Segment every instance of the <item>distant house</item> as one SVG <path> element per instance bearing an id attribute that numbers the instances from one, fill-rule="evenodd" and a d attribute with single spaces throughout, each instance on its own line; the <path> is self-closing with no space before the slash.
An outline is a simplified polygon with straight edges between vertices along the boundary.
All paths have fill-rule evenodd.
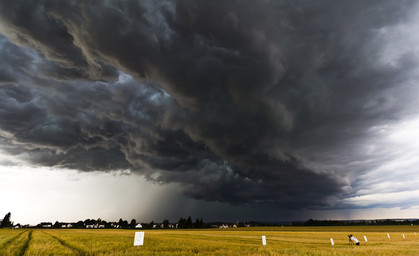
<path id="1" fill-rule="evenodd" d="M 136 225 L 135 228 L 143 228 L 143 227 L 140 223 Z"/>
<path id="2" fill-rule="evenodd" d="M 42 228 L 51 228 L 52 227 L 52 223 L 50 222 L 41 222 L 40 224 Z"/>
<path id="3" fill-rule="evenodd" d="M 74 226 L 70 223 L 62 223 L 61 226 L 61 228 L 71 228 Z"/>
<path id="4" fill-rule="evenodd" d="M 120 228 L 120 226 L 116 223 L 112 223 L 109 225 L 113 228 Z"/>

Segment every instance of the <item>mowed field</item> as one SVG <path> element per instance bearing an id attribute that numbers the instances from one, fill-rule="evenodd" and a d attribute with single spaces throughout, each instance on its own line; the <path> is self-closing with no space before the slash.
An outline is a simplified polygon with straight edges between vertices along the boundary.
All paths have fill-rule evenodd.
<path id="1" fill-rule="evenodd" d="M 419 255 L 419 235 L 414 234 L 419 231 L 415 226 L 364 226 L 360 227 L 277 227 L 271 228 L 267 227 L 216 229 L 186 230 L 145 230 L 144 246 L 133 246 L 134 237 L 136 230 L 97 230 L 57 229 L 0 229 L 0 255 L 124 255 L 242 255 L 381 255 Z M 347 236 L 351 233 L 360 240 L 361 246 L 349 246 Z M 261 235 L 266 235 L 267 244 L 265 248 L 262 244 Z M 331 245 L 330 238 L 334 239 L 335 246 Z M 364 242 L 364 236 L 368 238 L 368 242 Z M 388 232 L 390 239 L 386 236 Z"/>

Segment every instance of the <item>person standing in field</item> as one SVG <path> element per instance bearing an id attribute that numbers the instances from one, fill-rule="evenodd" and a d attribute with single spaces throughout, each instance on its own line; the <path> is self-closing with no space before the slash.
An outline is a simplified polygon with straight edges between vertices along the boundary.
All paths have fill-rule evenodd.
<path id="1" fill-rule="evenodd" d="M 352 244 L 356 244 L 358 247 L 360 244 L 357 238 L 355 237 L 351 234 L 347 236 L 349 237 L 349 242 L 350 246 Z"/>

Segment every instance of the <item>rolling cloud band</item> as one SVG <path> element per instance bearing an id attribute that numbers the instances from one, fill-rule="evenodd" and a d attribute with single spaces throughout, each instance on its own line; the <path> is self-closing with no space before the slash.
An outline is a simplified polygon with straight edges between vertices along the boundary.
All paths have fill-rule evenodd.
<path id="1" fill-rule="evenodd" d="M 202 200 L 227 202 L 233 205 L 272 206 L 296 209 L 337 207 L 351 202 L 348 198 L 358 195 L 365 181 L 357 179 L 375 172 L 395 152 L 377 152 L 382 142 L 376 129 L 414 118 L 417 114 L 415 100 L 418 91 L 415 87 L 418 77 L 418 39 L 409 33 L 415 26 L 414 13 L 418 5 L 413 1 L 108 1 L 6 1 L 0 1 L 0 144 L 2 150 L 34 164 L 90 171 L 130 170 L 158 183 L 178 183 L 188 197 Z"/>

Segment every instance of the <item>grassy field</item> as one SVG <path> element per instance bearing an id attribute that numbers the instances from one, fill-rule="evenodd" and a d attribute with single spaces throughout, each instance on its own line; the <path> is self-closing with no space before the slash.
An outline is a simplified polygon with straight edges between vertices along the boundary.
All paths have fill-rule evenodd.
<path id="1" fill-rule="evenodd" d="M 144 246 L 133 246 L 134 234 L 136 230 L 96 230 L 56 229 L 0 229 L 0 255 L 140 255 L 260 255 L 419 255 L 419 229 L 414 226 L 367 226 L 363 227 L 277 227 L 273 228 L 265 227 L 197 230 L 145 230 Z M 349 246 L 347 236 L 350 232 L 361 241 L 361 246 Z M 266 235 L 267 247 L 262 247 L 261 236 Z M 334 239 L 335 246 L 331 245 L 330 238 Z M 364 235 L 368 238 L 368 242 L 364 242 Z M 414 234 L 418 230 L 418 237 Z M 388 232 L 390 239 L 386 236 Z"/>

